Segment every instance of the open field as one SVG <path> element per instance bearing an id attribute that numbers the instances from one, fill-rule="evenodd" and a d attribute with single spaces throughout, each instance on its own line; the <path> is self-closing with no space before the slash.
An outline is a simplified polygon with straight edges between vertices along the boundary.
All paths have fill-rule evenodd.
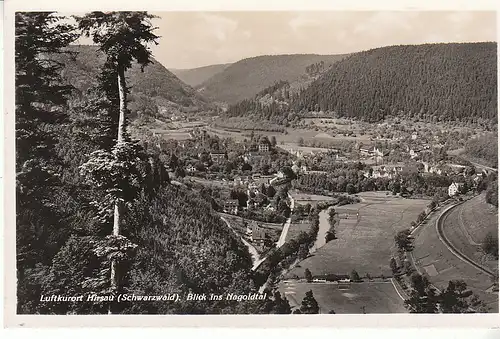
<path id="1" fill-rule="evenodd" d="M 304 220 L 304 222 L 298 223 L 291 223 L 291 224 L 288 231 L 285 242 L 297 237 L 302 231 L 304 232 L 308 232 L 310 228 L 310 224 L 308 220 Z"/>
<path id="2" fill-rule="evenodd" d="M 498 270 L 498 260 L 493 260 L 484 254 L 482 250 L 481 245 L 485 237 L 488 232 L 498 234 L 498 215 L 493 206 L 488 205 L 484 199 L 484 195 L 480 195 L 454 208 L 444 219 L 443 230 L 448 240 L 463 254 L 475 262 L 488 268 L 493 271 Z"/>
<path id="3" fill-rule="evenodd" d="M 494 207 L 485 201 L 485 195 L 483 194 L 470 200 L 462 205 L 460 209 L 460 217 L 462 224 L 470 235 L 474 242 L 481 243 L 488 232 L 492 232 L 496 233 L 498 230 L 498 210 Z"/>
<path id="4" fill-rule="evenodd" d="M 410 227 L 410 223 L 416 220 L 418 215 L 425 209 L 429 202 L 428 200 L 406 199 L 389 195 L 384 192 L 364 192 L 357 195 L 362 199 L 361 203 L 334 207 L 338 214 L 340 219 L 336 226 L 337 239 L 331 241 L 316 251 L 314 255 L 304 260 L 295 268 L 290 271 L 288 276 L 303 276 L 305 268 L 309 268 L 313 275 L 328 274 L 349 274 L 354 268 L 363 277 L 368 273 L 373 277 L 383 275 L 387 277 L 392 275 L 389 263 L 394 247 L 394 235 L 399 231 Z"/>
<path id="5" fill-rule="evenodd" d="M 332 310 L 339 314 L 359 314 L 363 313 L 363 306 L 366 313 L 406 313 L 403 301 L 398 295 L 394 287 L 390 281 L 384 282 L 374 282 L 352 283 L 349 289 L 339 289 L 338 285 L 331 283 L 311 283 L 301 282 L 294 280 L 289 280 L 281 283 L 279 288 L 280 292 L 286 296 L 292 307 L 300 307 L 301 302 L 307 291 L 311 290 L 320 307 L 320 313 L 327 313 Z"/>
<path id="6" fill-rule="evenodd" d="M 476 268 L 470 264 L 460 259 L 452 253 L 440 239 L 436 227 L 436 221 L 443 212 L 446 206 L 443 206 L 433 213 L 423 226 L 419 227 L 414 234 L 415 241 L 414 242 L 415 247 L 412 253 L 415 262 L 419 273 L 427 275 L 434 286 L 441 290 L 445 288 L 450 280 L 464 280 L 467 285 L 479 298 L 487 303 L 490 308 L 490 312 L 498 312 L 498 293 L 492 293 L 493 281 L 491 277 Z"/>
<path id="7" fill-rule="evenodd" d="M 193 138 L 189 132 L 185 132 L 174 130 L 169 130 L 153 129 L 152 132 L 158 134 L 162 137 L 167 140 L 172 139 L 180 141 L 185 140 L 189 140 Z"/>
<path id="8" fill-rule="evenodd" d="M 311 194 L 300 192 L 293 190 L 294 191 L 290 191 L 290 193 L 297 204 L 303 205 L 310 204 L 314 207 L 315 206 L 320 202 L 329 201 L 334 201 L 338 200 L 336 198 L 327 196 Z"/>
<path id="9" fill-rule="evenodd" d="M 278 144 L 278 146 L 287 144 L 290 145 L 296 145 L 300 137 L 305 141 L 321 141 L 331 143 L 337 141 L 337 142 L 346 141 L 355 141 L 366 142 L 370 141 L 370 136 L 366 135 L 353 137 L 354 136 L 344 136 L 339 134 L 334 136 L 320 130 L 300 128 L 287 128 L 286 133 L 265 131 L 256 131 L 254 133 L 268 137 L 275 136 Z M 205 126 L 204 128 L 207 132 L 218 135 L 220 137 L 232 138 L 237 141 L 241 141 L 248 138 L 252 130 L 233 131 L 215 127 L 213 126 Z"/>

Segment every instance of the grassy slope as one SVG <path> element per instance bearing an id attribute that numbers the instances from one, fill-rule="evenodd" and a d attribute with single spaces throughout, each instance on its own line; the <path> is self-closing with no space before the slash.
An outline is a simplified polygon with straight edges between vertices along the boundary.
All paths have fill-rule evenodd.
<path id="1" fill-rule="evenodd" d="M 428 274 L 431 282 L 440 289 L 444 289 L 450 280 L 464 280 L 470 289 L 475 293 L 491 307 L 493 312 L 498 312 L 498 294 L 492 294 L 485 291 L 494 284 L 489 277 L 472 266 L 459 259 L 451 252 L 446 247 L 440 240 L 436 231 L 436 220 L 445 207 L 433 214 L 423 227 L 419 228 L 414 235 L 415 239 L 415 248 L 413 251 L 413 255 L 421 273 Z"/>
<path id="2" fill-rule="evenodd" d="M 493 270 L 498 270 L 498 261 L 485 256 L 481 248 L 481 245 L 485 237 L 488 232 L 498 233 L 498 213 L 493 206 L 486 203 L 483 194 L 468 201 L 454 209 L 447 217 L 445 221 L 443 230 L 447 237 L 454 246 L 465 255 L 474 261 Z"/>
<path id="3" fill-rule="evenodd" d="M 252 58 L 247 58 L 232 64 L 223 71 L 215 75 L 200 85 L 200 89 L 204 96 L 218 101 L 232 103 L 254 96 L 261 90 L 281 80 L 292 82 L 298 79 L 305 74 L 305 68 L 311 64 L 319 62 L 323 60 L 325 63 L 334 62 L 339 60 L 344 57 L 340 55 L 327 55 L 323 56 L 319 55 L 306 54 L 304 55 L 292 55 L 260 56 Z"/>
<path id="4" fill-rule="evenodd" d="M 229 63 L 227 64 L 222 64 L 212 65 L 201 67 L 189 69 L 168 69 L 185 83 L 193 87 L 197 86 L 201 84 L 216 74 L 221 72 L 232 64 Z"/>

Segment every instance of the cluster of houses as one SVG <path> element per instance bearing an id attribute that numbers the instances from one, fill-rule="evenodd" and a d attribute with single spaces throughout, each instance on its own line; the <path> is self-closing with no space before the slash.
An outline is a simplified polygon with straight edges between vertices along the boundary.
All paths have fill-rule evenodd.
<path id="1" fill-rule="evenodd" d="M 227 156 L 226 152 L 217 151 L 213 151 L 209 153 L 209 154 L 211 161 L 214 163 L 220 164 L 227 160 Z M 192 164 L 187 164 L 185 171 L 189 173 L 193 173 L 197 171 L 196 167 Z M 198 153 L 198 158 L 201 158 L 202 153 Z M 209 165 L 206 161 L 203 166 L 207 166 Z"/>
<path id="2" fill-rule="evenodd" d="M 388 149 L 381 149 L 375 146 L 372 148 L 364 146 L 358 143 L 357 148 L 361 157 L 366 158 L 374 158 L 377 162 L 382 163 L 386 157 L 390 155 L 392 151 Z M 411 159 L 415 159 L 424 153 L 431 153 L 432 151 L 430 146 L 426 144 L 422 145 L 416 145 L 411 146 L 407 144 L 405 149 L 407 154 Z M 416 135 L 412 135 L 412 140 L 416 140 L 413 137 Z M 442 145 L 438 145 L 435 147 L 442 147 Z"/>
<path id="3" fill-rule="evenodd" d="M 390 152 L 389 150 L 380 150 L 379 148 L 375 147 L 373 147 L 373 149 L 368 148 L 361 145 L 360 144 L 359 151 L 361 156 L 371 157 L 384 158 L 382 157 L 387 156 L 391 153 Z"/>
<path id="4" fill-rule="evenodd" d="M 392 178 L 401 173 L 402 173 L 405 168 L 402 166 L 396 166 L 383 165 L 379 166 L 373 166 L 371 171 L 363 171 L 363 175 L 368 178 L 370 177 L 373 178 Z"/>
<path id="5" fill-rule="evenodd" d="M 248 146 L 244 145 L 245 153 L 241 157 L 247 164 L 251 159 L 255 160 L 267 153 L 272 149 L 271 144 L 267 142 L 261 142 L 256 145 Z M 212 162 L 218 164 L 222 164 L 228 159 L 227 152 L 219 151 L 212 151 L 208 153 Z M 188 164 L 185 169 L 187 173 L 192 173 L 196 172 L 196 167 L 192 164 Z M 197 158 L 201 158 L 201 153 L 199 153 Z M 204 163 L 205 166 L 208 166 L 208 163 Z"/>
<path id="6" fill-rule="evenodd" d="M 252 221 L 250 225 L 247 225 L 247 228 L 245 234 L 247 238 L 252 243 L 254 247 L 261 251 L 265 246 L 265 244 L 266 240 L 270 239 L 270 237 L 266 231 L 266 229 L 260 226 L 256 221 Z"/>

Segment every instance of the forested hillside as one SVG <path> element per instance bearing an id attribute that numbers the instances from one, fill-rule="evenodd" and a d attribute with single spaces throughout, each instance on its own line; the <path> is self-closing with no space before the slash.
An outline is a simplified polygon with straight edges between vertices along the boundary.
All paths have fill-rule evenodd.
<path id="1" fill-rule="evenodd" d="M 159 106 L 174 106 L 177 108 L 201 109 L 207 106 L 206 100 L 191 87 L 184 83 L 157 61 L 152 58 L 152 63 L 142 71 L 140 65 L 134 64 L 127 74 L 131 88 L 131 101 L 140 100 L 144 98 L 152 100 Z M 105 61 L 105 56 L 96 46 L 82 45 L 74 45 L 66 48 L 66 50 L 77 53 L 75 57 L 71 57 L 67 54 L 59 54 L 51 57 L 55 60 L 62 62 L 64 66 L 61 73 L 64 80 L 72 85 L 82 93 L 97 82 L 97 77 Z"/>
<path id="2" fill-rule="evenodd" d="M 488 133 L 472 139 L 468 140 L 465 146 L 465 156 L 473 161 L 481 163 L 494 168 L 498 167 L 498 138 L 497 134 L 492 133 Z"/>
<path id="3" fill-rule="evenodd" d="M 215 75 L 203 83 L 198 87 L 201 93 L 206 97 L 212 100 L 232 104 L 244 99 L 251 98 L 263 89 L 279 81 L 285 81 L 292 82 L 309 73 L 317 70 L 310 65 L 319 63 L 323 60 L 323 67 L 327 67 L 331 64 L 345 57 L 344 55 L 333 55 L 295 54 L 293 55 L 273 55 L 261 56 L 244 59 L 230 65 L 223 71 Z"/>
<path id="4" fill-rule="evenodd" d="M 168 69 L 185 83 L 193 87 L 195 87 L 201 84 L 216 74 L 221 72 L 232 64 L 229 63 L 227 64 L 219 64 L 189 69 Z"/>
<path id="5" fill-rule="evenodd" d="M 274 123 L 285 124 L 290 122 L 298 116 L 311 111 L 322 111 L 333 116 L 352 117 L 371 122 L 379 121 L 388 116 L 394 116 L 424 119 L 430 121 L 453 121 L 476 122 L 488 125 L 497 118 L 497 66 L 496 43 L 466 43 L 462 44 L 434 44 L 384 47 L 350 55 L 334 64 L 308 86 L 301 90 L 284 81 L 277 82 L 252 98 L 243 100 L 229 107 L 228 116 L 249 116 L 260 119 L 268 119 Z M 314 67 L 309 67 L 307 72 L 316 71 Z"/>
<path id="6" fill-rule="evenodd" d="M 128 113 L 126 96 L 131 84 L 140 88 L 136 92 L 146 92 L 154 87 L 146 87 L 147 77 L 133 80 L 139 74 L 133 60 L 147 68 L 152 67 L 147 43 L 159 38 L 152 33 L 151 16 L 145 12 L 92 12 L 78 19 L 78 28 L 60 21 L 51 13 L 16 13 L 16 228 L 17 314 L 68 314 L 181 313 L 185 314 L 271 312 L 272 300 L 257 302 L 218 301 L 210 302 L 189 301 L 184 298 L 188 292 L 245 294 L 255 291 L 250 273 L 251 259 L 246 248 L 213 210 L 208 202 L 192 191 L 171 184 L 159 150 L 131 138 L 127 129 Z M 57 56 L 58 61 L 71 57 L 64 48 L 83 33 L 87 32 L 104 45 L 105 61 L 99 68 L 89 58 L 95 52 L 84 48 L 90 55 L 77 55 L 75 59 L 86 62 L 77 64 L 60 64 L 50 57 Z M 134 302 L 116 302 L 119 293 L 150 296 L 178 293 L 183 297 L 180 301 Z M 82 297 L 83 301 L 43 299 L 52 296 Z M 109 25 L 105 35 L 101 35 L 100 25 Z M 124 31 L 124 22 L 130 23 Z M 156 88 L 160 95 L 164 89 Z"/>
<path id="7" fill-rule="evenodd" d="M 309 111 L 315 110 L 334 111 L 339 115 L 359 118 L 371 121 L 377 121 L 389 115 L 396 115 L 436 119 L 438 121 L 462 120 L 460 121 L 497 120 L 497 43 L 453 43 L 451 44 L 434 44 L 385 47 L 354 54 L 337 63 L 323 76 L 313 83 L 294 100 L 293 109 Z"/>

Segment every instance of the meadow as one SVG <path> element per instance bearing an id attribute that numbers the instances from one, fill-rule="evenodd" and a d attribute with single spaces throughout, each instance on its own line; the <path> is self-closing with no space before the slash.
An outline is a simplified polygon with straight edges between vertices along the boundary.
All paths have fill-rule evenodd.
<path id="1" fill-rule="evenodd" d="M 311 206 L 315 206 L 317 203 L 325 201 L 333 201 L 337 200 L 336 198 L 322 195 L 309 194 L 307 193 L 300 192 L 296 190 L 291 190 L 290 193 L 293 198 L 294 199 L 296 204 L 306 205 L 307 204 L 311 204 Z"/>
<path id="2" fill-rule="evenodd" d="M 361 203 L 334 207 L 340 218 L 335 228 L 337 239 L 331 241 L 316 251 L 313 255 L 299 263 L 296 267 L 289 272 L 287 276 L 303 276 L 305 268 L 309 269 L 313 275 L 332 274 L 348 274 L 355 269 L 361 277 L 368 275 L 373 277 L 382 276 L 388 277 L 393 274 L 389 266 L 391 255 L 395 251 L 394 236 L 400 230 L 409 228 L 412 221 L 416 220 L 419 213 L 423 211 L 429 203 L 429 200 L 406 199 L 392 195 L 387 192 L 364 192 L 357 195 L 361 198 Z"/>
<path id="3" fill-rule="evenodd" d="M 320 307 L 320 313 L 329 313 L 330 310 L 334 310 L 338 314 L 387 313 L 406 313 L 403 301 L 396 291 L 392 283 L 388 280 L 384 282 L 380 281 L 374 282 L 353 283 L 346 289 L 340 289 L 337 284 L 329 283 L 312 283 L 300 282 L 296 280 L 289 280 L 281 283 L 279 287 L 280 292 L 286 296 L 292 307 L 300 307 L 301 302 L 307 291 L 311 290 Z"/>

